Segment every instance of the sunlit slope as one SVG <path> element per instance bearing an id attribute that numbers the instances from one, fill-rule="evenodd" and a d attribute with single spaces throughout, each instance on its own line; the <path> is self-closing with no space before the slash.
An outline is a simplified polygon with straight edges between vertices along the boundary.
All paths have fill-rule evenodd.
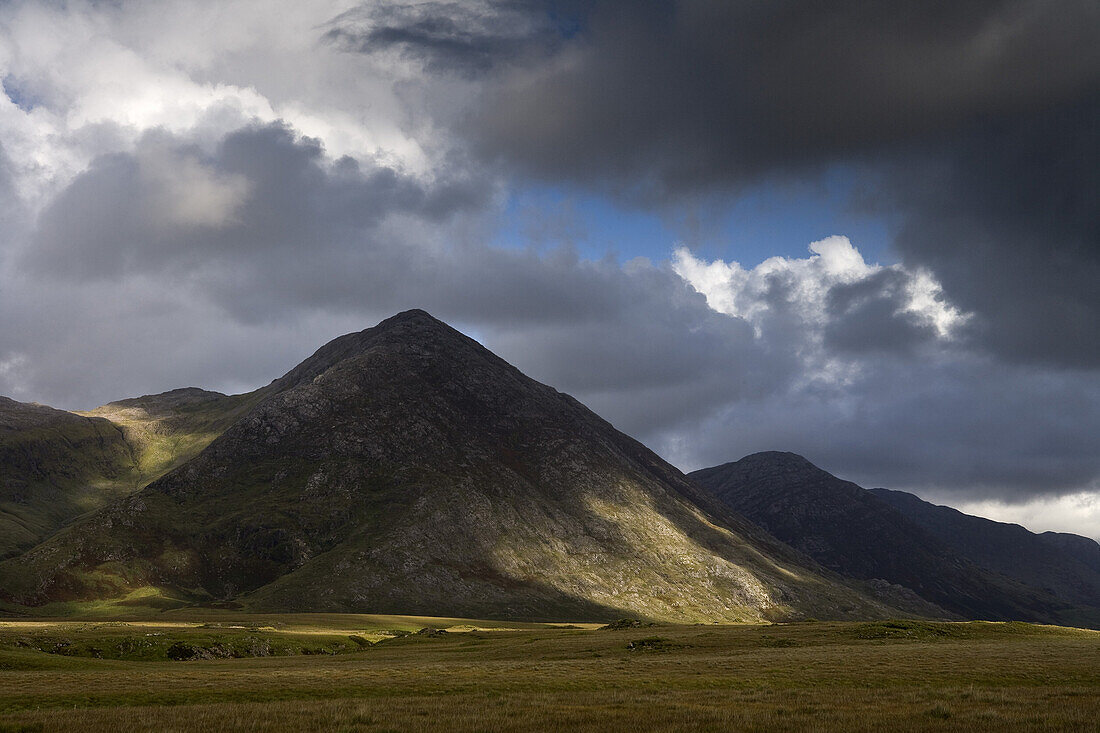
<path id="1" fill-rule="evenodd" d="M 78 415 L 103 418 L 118 426 L 132 452 L 133 466 L 130 476 L 135 488 L 140 488 L 195 456 L 230 425 L 261 399 L 266 390 L 231 396 L 195 388 L 184 388 L 154 395 L 149 395 L 110 403 Z"/>
<path id="2" fill-rule="evenodd" d="M 0 557 L 6 557 L 33 546 L 72 519 L 138 489 L 197 454 L 256 401 L 263 392 L 231 396 L 191 388 L 115 402 L 85 413 L 71 413 L 35 404 L 24 404 L 0 397 Z"/>
<path id="3" fill-rule="evenodd" d="M 0 586 L 10 602 L 33 604 L 124 596 L 137 588 L 153 587 L 200 603 L 221 602 L 255 610 L 314 610 L 534 619 L 603 619 L 629 615 L 680 621 L 739 621 L 803 617 L 878 617 L 895 614 L 704 496 L 681 473 L 569 397 L 530 379 L 475 342 L 421 311 L 409 311 L 362 332 L 336 339 L 268 388 L 271 393 L 193 459 L 144 489 L 74 524 L 18 559 L 0 565 Z"/>

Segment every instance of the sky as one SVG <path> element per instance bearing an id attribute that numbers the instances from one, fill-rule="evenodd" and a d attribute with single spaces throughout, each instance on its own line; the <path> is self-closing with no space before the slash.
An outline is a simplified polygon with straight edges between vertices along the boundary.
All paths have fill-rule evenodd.
<path id="1" fill-rule="evenodd" d="M 268 383 L 337 335 L 366 328 L 403 309 L 422 308 L 473 336 L 530 375 L 571 394 L 684 470 L 731 461 L 758 450 L 789 450 L 863 486 L 891 488 L 1031 528 L 1100 536 L 1100 46 L 1100 6 L 1093 0 L 899 0 L 895 2 L 476 0 L 359 3 L 342 0 L 6 1 L 0 14 L 0 394 L 72 410 L 187 385 L 238 393 Z"/>

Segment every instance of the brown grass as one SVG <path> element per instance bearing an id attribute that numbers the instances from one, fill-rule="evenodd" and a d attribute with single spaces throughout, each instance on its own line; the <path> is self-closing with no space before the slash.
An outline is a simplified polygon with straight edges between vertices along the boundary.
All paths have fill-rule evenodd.
<path id="1" fill-rule="evenodd" d="M 87 731 L 156 730 L 518 731 L 691 730 L 803 731 L 807 730 L 1096 731 L 1100 720 L 1100 633 L 1016 624 L 935 624 L 903 622 L 899 625 L 814 623 L 779 626 L 664 626 L 616 631 L 541 629 L 471 632 L 392 639 L 358 652 L 338 655 L 181 662 L 130 662 L 60 658 L 55 669 L 0 671 L 0 730 Z"/>

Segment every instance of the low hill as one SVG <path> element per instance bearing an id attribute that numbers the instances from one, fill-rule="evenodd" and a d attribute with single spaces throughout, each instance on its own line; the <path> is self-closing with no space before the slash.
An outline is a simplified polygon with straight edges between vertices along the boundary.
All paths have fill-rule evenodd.
<path id="1" fill-rule="evenodd" d="M 0 558 L 12 555 L 35 544 L 70 518 L 104 504 L 124 492 L 132 463 L 130 448 L 118 427 L 105 419 L 85 417 L 35 404 L 25 404 L 0 396 Z"/>

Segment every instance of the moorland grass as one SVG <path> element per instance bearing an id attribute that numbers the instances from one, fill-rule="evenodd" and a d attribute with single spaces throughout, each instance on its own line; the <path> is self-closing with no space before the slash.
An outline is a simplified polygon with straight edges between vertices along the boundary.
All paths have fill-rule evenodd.
<path id="1" fill-rule="evenodd" d="M 0 730 L 363 730 L 519 731 L 524 730 L 953 730 L 1095 730 L 1100 716 L 1100 633 L 1026 624 L 921 622 L 811 623 L 763 626 L 659 626 L 613 630 L 555 628 L 459 620 L 312 614 L 177 620 L 166 626 L 165 615 L 143 623 L 26 622 L 0 626 Z M 93 658 L 17 644 L 36 635 L 48 641 L 62 635 L 71 645 L 106 645 L 120 638 L 162 638 L 227 645 L 240 638 L 280 639 L 288 656 L 184 661 Z M 326 654 L 303 654 L 292 651 L 347 641 L 352 634 L 381 641 Z M 418 626 L 452 627 L 447 634 L 395 634 Z"/>

